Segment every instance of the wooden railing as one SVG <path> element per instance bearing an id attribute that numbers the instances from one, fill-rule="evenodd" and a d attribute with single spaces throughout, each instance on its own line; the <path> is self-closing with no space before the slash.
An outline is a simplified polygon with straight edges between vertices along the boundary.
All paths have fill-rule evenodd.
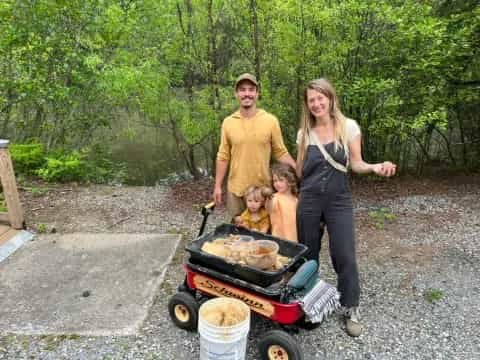
<path id="1" fill-rule="evenodd" d="M 7 212 L 0 212 L 0 220 L 9 222 L 11 227 L 15 229 L 20 229 L 24 228 L 24 217 L 17 189 L 14 171 L 8 147 L 9 141 L 7 140 L 0 139 L 0 179 L 7 207 Z"/>

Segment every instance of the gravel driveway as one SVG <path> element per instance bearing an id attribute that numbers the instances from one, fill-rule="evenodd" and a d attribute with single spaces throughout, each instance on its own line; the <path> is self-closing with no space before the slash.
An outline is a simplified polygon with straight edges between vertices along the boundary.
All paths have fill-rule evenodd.
<path id="1" fill-rule="evenodd" d="M 425 186 L 420 189 L 415 183 L 389 197 L 369 196 L 360 188 L 354 188 L 359 262 L 362 290 L 361 304 L 365 331 L 358 339 L 350 338 L 345 333 L 340 315 L 333 315 L 316 330 L 302 331 L 295 336 L 302 348 L 306 359 L 480 359 L 480 343 L 477 331 L 480 327 L 480 261 L 480 180 L 478 176 L 463 183 L 452 182 L 438 190 Z M 169 319 L 166 304 L 183 278 L 182 261 L 185 254 L 181 245 L 158 292 L 155 302 L 139 335 L 128 337 L 80 337 L 74 334 L 63 336 L 25 336 L 0 333 L 0 359 L 197 359 L 199 352 L 198 334 L 188 333 L 175 327 Z M 201 219 L 198 213 L 197 199 L 185 201 L 189 206 L 177 203 L 168 188 L 125 188 L 89 187 L 66 192 L 57 198 L 52 191 L 47 202 L 60 214 L 64 205 L 69 209 L 68 224 L 62 223 L 62 217 L 33 211 L 40 206 L 33 201 L 28 201 L 27 215 L 33 228 L 41 222 L 58 231 L 75 231 L 84 225 L 72 223 L 76 213 L 84 213 L 90 205 L 91 211 L 103 201 L 106 205 L 101 213 L 91 215 L 102 224 L 95 227 L 93 223 L 91 231 L 104 231 L 107 227 L 113 232 L 122 232 L 140 226 L 148 227 L 148 231 L 177 232 L 184 234 L 184 243 L 190 241 L 197 233 Z M 255 320 L 249 336 L 247 359 L 257 359 L 256 342 L 259 335 L 272 326 L 264 320 Z M 335 282 L 325 242 L 321 258 L 321 269 L 324 279 Z M 222 221 L 223 213 L 220 208 L 210 219 L 207 232 Z M 132 195 L 136 200 L 128 201 L 126 193 Z"/>

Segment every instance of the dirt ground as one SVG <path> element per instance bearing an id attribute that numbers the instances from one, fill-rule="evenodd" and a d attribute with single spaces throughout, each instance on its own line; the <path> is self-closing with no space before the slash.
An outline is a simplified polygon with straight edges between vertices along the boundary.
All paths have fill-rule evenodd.
<path id="1" fill-rule="evenodd" d="M 190 181 L 176 184 L 170 187 L 116 187 L 99 185 L 59 184 L 54 185 L 36 182 L 20 187 L 21 198 L 25 213 L 28 228 L 35 232 L 75 232 L 80 231 L 97 232 L 179 232 L 191 237 L 183 241 L 190 241 L 196 229 L 191 229 L 191 224 L 198 220 L 198 212 L 201 206 L 209 202 L 213 185 L 212 179 L 205 178 L 199 181 Z M 371 261 L 379 264 L 391 261 L 407 266 L 421 263 L 426 264 L 442 250 L 442 244 L 404 244 L 389 241 L 390 237 L 399 238 L 406 237 L 411 232 L 426 233 L 436 228 L 440 224 L 455 224 L 459 215 L 457 209 L 447 209 L 439 213 L 433 213 L 421 210 L 427 206 L 420 203 L 418 213 L 409 209 L 395 213 L 387 209 L 384 215 L 381 210 L 385 201 L 416 196 L 459 196 L 464 193 L 480 192 L 480 174 L 430 178 L 398 177 L 391 179 L 385 179 L 370 177 L 355 177 L 350 180 L 356 209 L 355 216 L 359 256 L 366 257 Z M 387 231 L 392 236 L 384 236 Z M 219 212 L 224 210 L 221 206 Z"/>
<path id="2" fill-rule="evenodd" d="M 345 335 L 340 317 L 334 316 L 315 331 L 302 332 L 295 336 L 307 359 L 479 359 L 478 318 L 472 316 L 480 311 L 480 287 L 477 276 L 480 251 L 478 240 L 480 232 L 480 174 L 472 174 L 419 179 L 405 176 L 388 179 L 369 177 L 351 178 L 356 226 L 357 249 L 362 287 L 362 309 L 366 330 L 360 338 L 352 339 Z M 15 336 L 11 334 L 0 334 L 0 358 L 5 358 L 74 359 L 198 359 L 198 334 L 188 333 L 174 326 L 168 317 L 167 303 L 184 277 L 182 265 L 185 256 L 184 245 L 196 237 L 201 219 L 199 212 L 201 206 L 209 202 L 213 185 L 212 178 L 181 183 L 168 187 L 121 187 L 69 184 L 57 185 L 29 182 L 20 186 L 20 195 L 25 212 L 28 229 L 34 232 L 100 232 L 127 233 L 131 232 L 178 233 L 183 235 L 182 243 L 178 248 L 139 334 L 133 337 L 103 338 L 82 337 L 62 338 L 52 345 L 43 337 Z M 249 333 L 248 359 L 259 359 L 256 347 L 259 337 L 265 330 L 262 324 Z M 327 249 L 323 248 L 320 260 L 322 278 L 334 284 L 335 275 L 332 271 Z M 224 219 L 224 209 L 220 206 L 209 220 L 207 231 Z"/>
<path id="3" fill-rule="evenodd" d="M 210 202 L 213 180 L 206 178 L 199 181 L 190 181 L 176 184 L 170 187 L 142 187 L 64 184 L 50 184 L 38 182 L 29 182 L 19 187 L 19 191 L 28 229 L 34 232 L 112 231 L 110 232 L 159 231 L 158 227 L 168 231 L 181 230 L 182 226 L 177 219 L 173 220 L 179 213 L 184 221 L 197 214 L 202 205 Z M 350 180 L 356 206 L 355 219 L 358 233 L 368 240 L 368 245 L 384 249 L 384 244 L 379 243 L 384 237 L 382 233 L 384 225 L 388 224 L 388 231 L 401 235 L 406 229 L 397 219 L 401 214 L 392 214 L 393 218 L 383 215 L 375 205 L 386 200 L 419 195 L 423 196 L 460 195 L 465 192 L 480 188 L 480 174 L 452 176 L 420 179 L 407 176 L 390 179 L 384 179 L 369 177 L 355 177 Z M 440 222 L 455 222 L 458 213 L 453 209 L 435 216 L 427 213 L 408 214 L 415 217 L 414 222 L 420 233 L 426 231 Z M 427 247 L 411 257 L 428 257 L 433 250 Z M 401 249 L 392 249 L 399 257 L 403 257 Z M 385 254 L 377 253 L 379 259 Z M 189 227 L 187 222 L 183 227 Z M 220 212 L 225 209 L 219 207 Z"/>

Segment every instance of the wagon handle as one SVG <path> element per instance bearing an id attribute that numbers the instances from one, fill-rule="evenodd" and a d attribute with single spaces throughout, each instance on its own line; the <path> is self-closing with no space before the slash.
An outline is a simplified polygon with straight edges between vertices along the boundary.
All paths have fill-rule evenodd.
<path id="1" fill-rule="evenodd" d="M 208 216 L 212 213 L 215 207 L 215 203 L 213 202 L 211 202 L 201 208 L 201 214 L 203 217 L 202 223 L 199 232 L 198 237 L 199 237 L 203 234 L 204 230 L 207 220 Z"/>

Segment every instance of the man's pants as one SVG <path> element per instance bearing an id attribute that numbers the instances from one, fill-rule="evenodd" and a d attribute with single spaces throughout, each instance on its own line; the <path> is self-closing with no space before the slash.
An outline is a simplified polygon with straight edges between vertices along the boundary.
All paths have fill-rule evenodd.
<path id="1" fill-rule="evenodd" d="M 340 303 L 345 307 L 358 306 L 360 293 L 358 272 L 356 260 L 352 201 L 350 191 L 334 194 L 328 194 L 300 193 L 297 214 L 297 227 L 299 242 L 310 247 L 306 258 L 319 261 L 319 255 L 323 233 L 322 219 L 326 223 L 329 239 L 329 245 L 331 261 L 338 277 L 337 282 L 337 287 L 341 295 Z"/>
<path id="2" fill-rule="evenodd" d="M 227 193 L 226 201 L 227 215 L 227 221 L 232 222 L 233 222 L 234 218 L 242 213 L 246 208 L 245 202 L 244 201 L 242 197 L 239 197 L 232 193 L 228 192 Z"/>

